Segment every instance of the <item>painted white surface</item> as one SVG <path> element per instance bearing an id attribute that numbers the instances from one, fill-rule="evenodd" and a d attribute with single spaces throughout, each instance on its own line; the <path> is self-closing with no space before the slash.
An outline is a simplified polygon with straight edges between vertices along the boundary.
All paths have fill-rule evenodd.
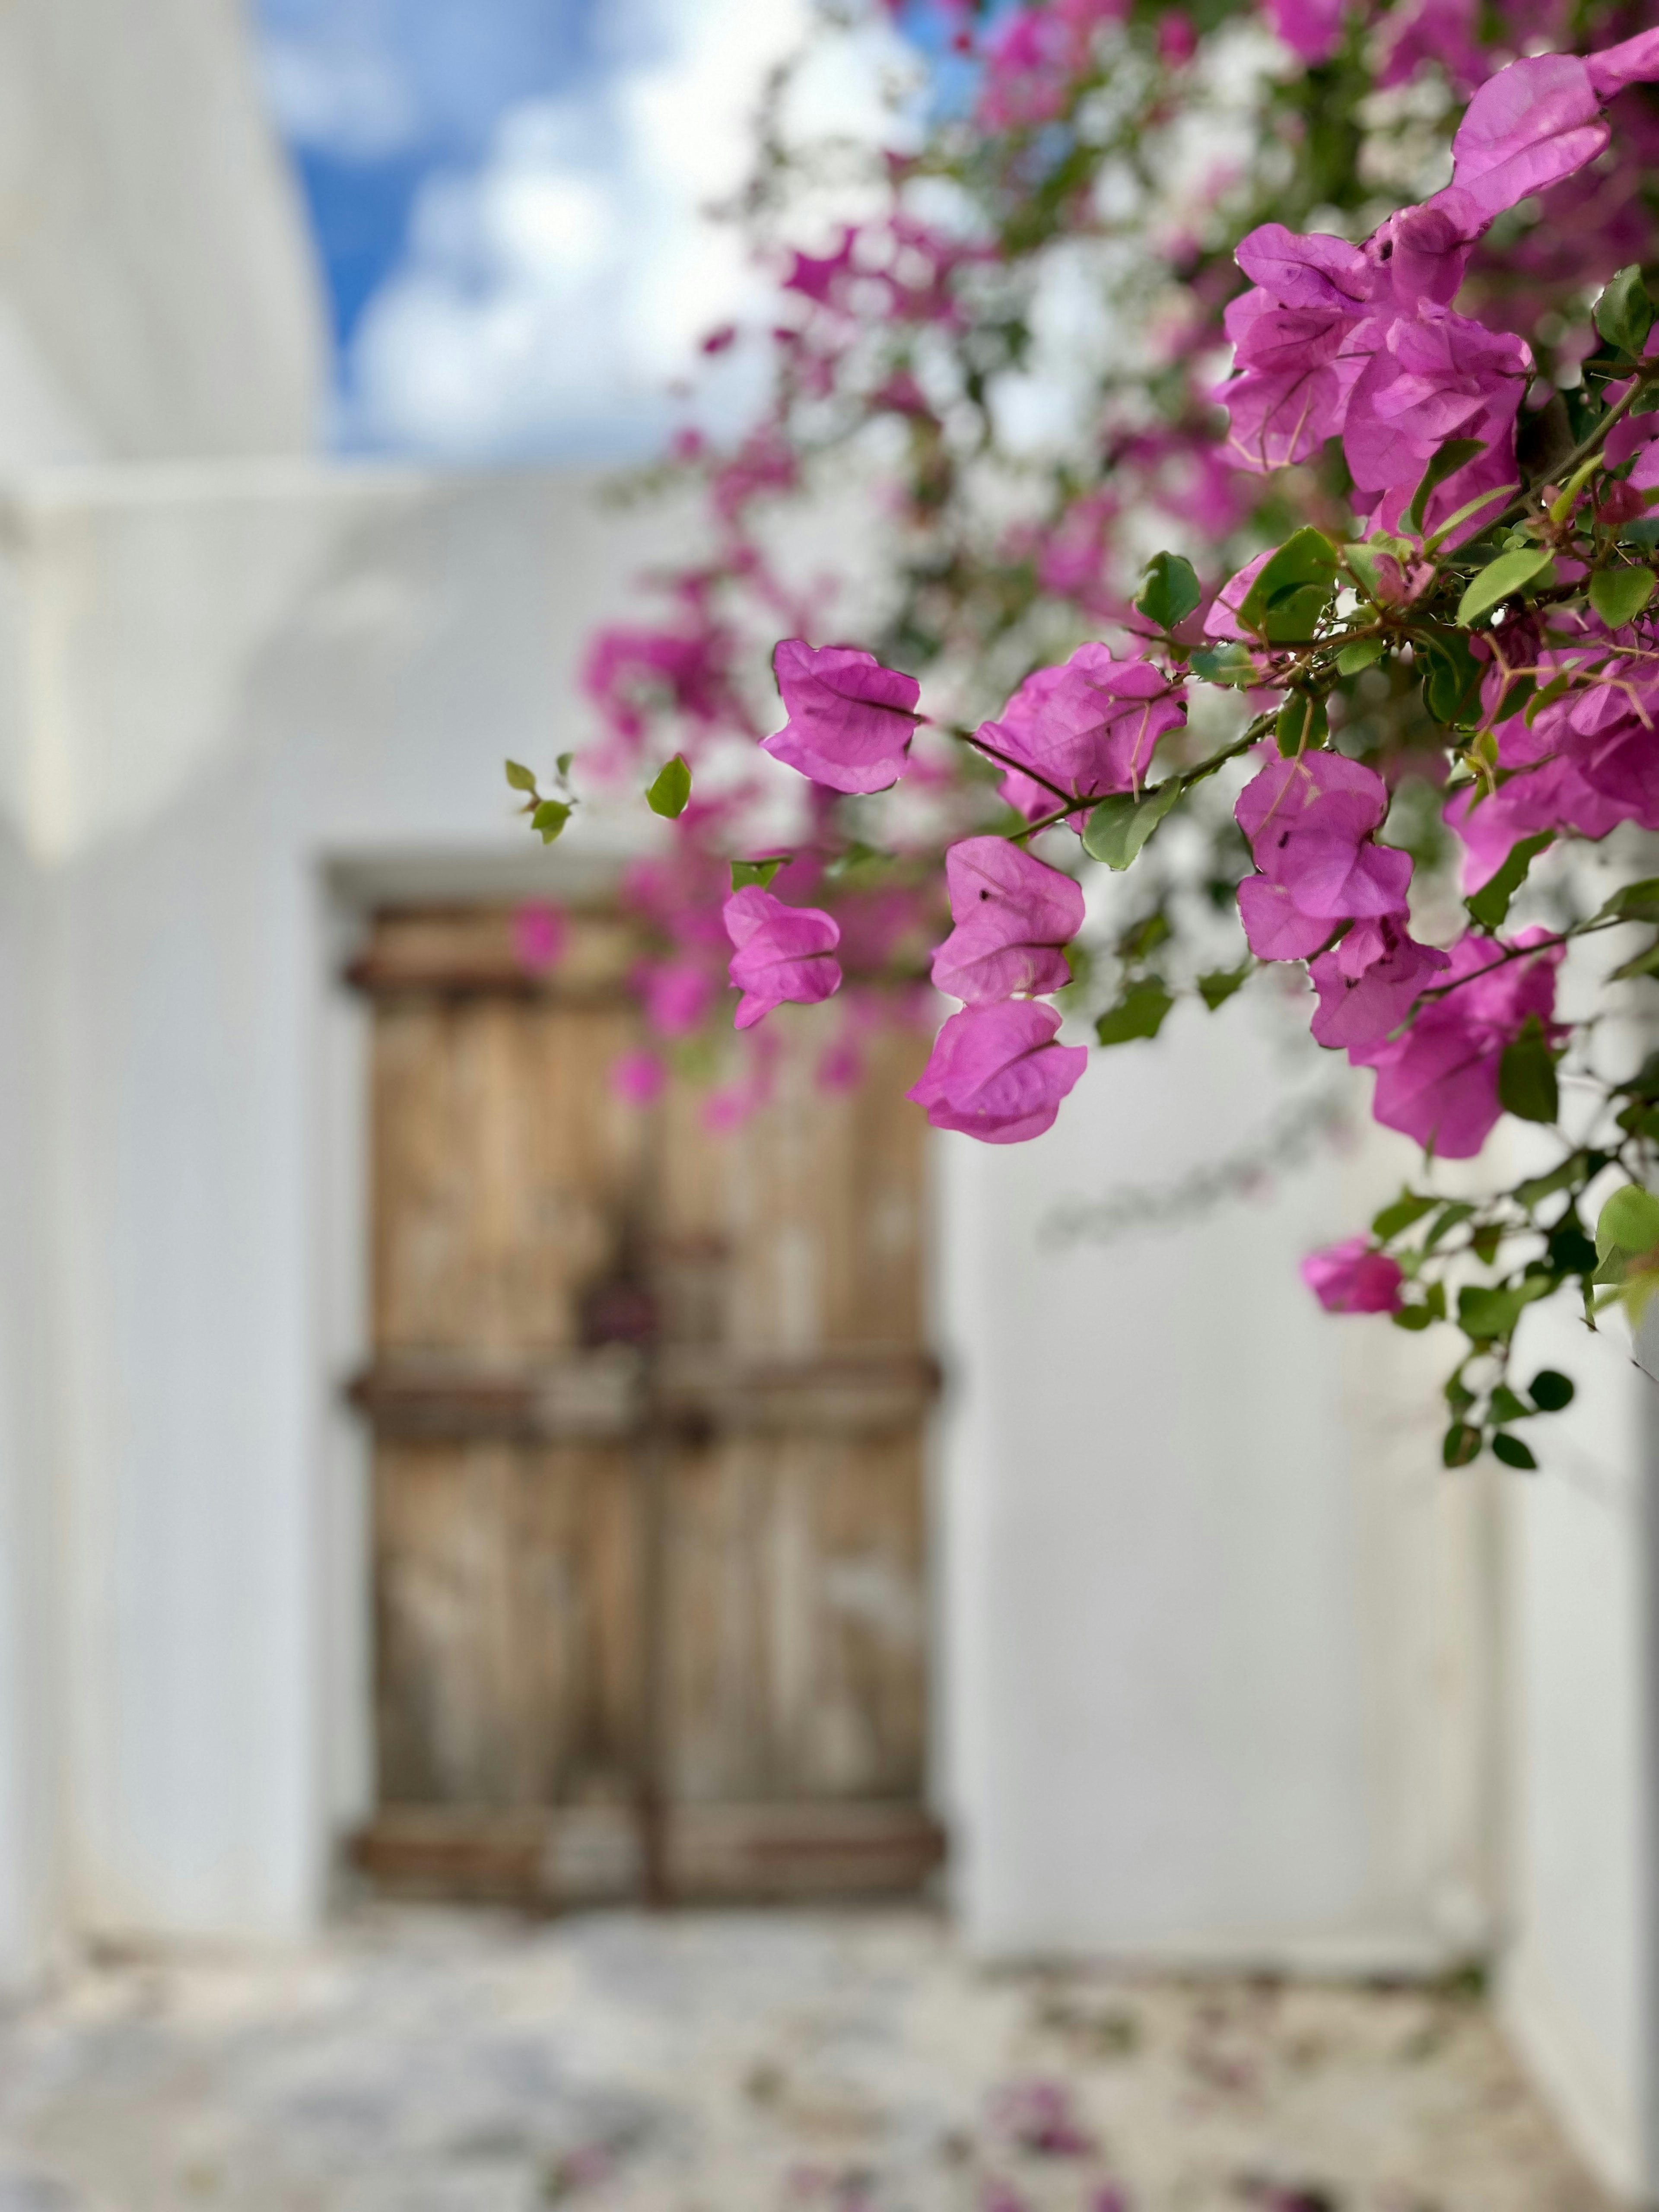
<path id="1" fill-rule="evenodd" d="M 956 1786 L 969 1814 L 963 1899 L 977 1940 L 1000 1954 L 1085 1948 L 1157 1956 L 1422 1963 L 1486 1935 L 1486 1794 L 1447 1779 L 1478 1763 L 1485 1682 L 1478 1498 L 1434 1477 L 1431 1366 L 1419 1341 L 1360 1322 L 1326 1322 L 1297 1280 L 1296 1261 L 1397 1185 L 1406 1151 L 1374 1139 L 1350 1163 L 1334 1156 L 1178 1229 L 1135 1231 L 1105 1247 L 1045 1250 L 1033 1230 L 1063 1197 L 1173 1179 L 1261 1137 L 1285 1098 L 1268 1022 L 1244 1000 L 1218 1020 L 1178 1013 L 1156 1053 L 1132 1047 L 1097 1060 L 1042 1146 L 999 1152 L 945 1139 L 945 1290 L 955 1370 L 951 1694 Z M 1332 1080 L 1329 1063 L 1297 1059 L 1301 1091 Z"/>
<path id="2" fill-rule="evenodd" d="M 1547 1315 L 1528 1340 L 1531 1357 L 1573 1373 L 1581 1395 L 1550 1438 L 1543 1474 L 1510 1486 L 1506 1532 L 1510 1656 L 1509 1919 L 1512 1934 L 1500 1991 L 1510 2031 L 1591 2161 L 1611 2187 L 1632 2197 L 1656 2187 L 1652 1987 L 1654 1965 L 1650 1545 L 1654 1383 L 1632 1366 L 1632 1345 L 1622 1316 L 1609 1316 L 1594 1339 L 1565 1316 Z"/>
<path id="3" fill-rule="evenodd" d="M 58 1347 L 46 1327 L 58 1254 L 54 1178 L 72 1188 L 73 1166 L 54 1148 L 52 988 L 64 972 L 40 865 L 125 793 L 129 830 L 155 789 L 225 718 L 219 702 L 132 733 L 141 749 L 110 775 L 56 743 L 50 676 L 56 641 L 78 635 L 76 557 L 40 561 L 16 508 L 44 469 L 137 458 L 303 453 L 314 442 L 325 386 L 325 337 L 308 247 L 288 173 L 258 106 L 238 0 L 10 0 L 0 19 L 0 1008 L 8 1048 L 0 1077 L 0 1989 L 31 1980 L 53 1953 L 63 1905 L 62 1751 L 69 1729 L 58 1588 L 67 1504 L 58 1486 Z M 189 593 L 138 611 L 182 671 L 220 663 L 191 633 L 195 609 Z"/>
<path id="4" fill-rule="evenodd" d="M 9 0 L 0 18 L 0 475 L 52 461 L 306 451 L 316 441 L 325 387 L 323 326 L 310 258 L 289 174 L 258 107 L 240 0 Z"/>

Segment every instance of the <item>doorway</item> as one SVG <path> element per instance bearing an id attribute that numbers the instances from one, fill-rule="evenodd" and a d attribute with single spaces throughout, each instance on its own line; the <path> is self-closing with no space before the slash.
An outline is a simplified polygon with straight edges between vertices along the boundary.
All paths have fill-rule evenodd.
<path id="1" fill-rule="evenodd" d="M 858 1081 L 828 1090 L 813 1079 L 825 1024 L 773 1015 L 782 1042 L 773 1099 L 728 1134 L 709 1130 L 706 1082 L 678 1073 L 647 1106 L 618 1095 L 617 1063 L 642 1040 L 625 979 L 640 950 L 628 920 L 604 906 L 564 914 L 557 960 L 526 965 L 509 906 L 383 908 L 349 974 L 371 1004 L 372 1357 L 351 1391 L 372 1431 L 376 1810 L 354 1841 L 356 1860 L 384 1887 L 558 1904 L 627 1898 L 799 1897 L 915 1889 L 940 1858 L 943 1840 L 925 1808 L 928 1649 L 923 1442 L 937 1376 L 923 1337 L 924 1125 L 904 1097 L 926 1042 L 897 1024 L 871 1036 Z"/>

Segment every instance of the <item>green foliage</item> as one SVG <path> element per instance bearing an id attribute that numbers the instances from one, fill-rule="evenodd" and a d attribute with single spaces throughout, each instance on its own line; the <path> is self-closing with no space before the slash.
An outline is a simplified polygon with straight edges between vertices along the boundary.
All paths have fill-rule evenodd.
<path id="1" fill-rule="evenodd" d="M 1202 600 L 1202 592 L 1192 564 L 1182 556 L 1165 551 L 1156 554 L 1148 563 L 1143 585 L 1133 603 L 1138 611 L 1159 630 L 1170 632 L 1197 610 Z"/>
<path id="2" fill-rule="evenodd" d="M 1518 1283 L 1506 1286 L 1465 1285 L 1458 1293 L 1457 1323 L 1476 1345 L 1509 1338 L 1526 1305 L 1549 1293 L 1554 1284 L 1547 1273 L 1523 1276 Z"/>
<path id="3" fill-rule="evenodd" d="M 1559 1412 L 1571 1403 L 1576 1395 L 1576 1387 L 1571 1378 L 1557 1370 L 1547 1369 L 1536 1373 L 1528 1387 L 1528 1394 L 1537 1409 L 1544 1413 Z"/>
<path id="4" fill-rule="evenodd" d="M 1499 1064 L 1498 1096 L 1504 1109 L 1521 1120 L 1553 1125 L 1559 1115 L 1559 1099 L 1554 1054 L 1538 1014 L 1529 1014 L 1519 1035 L 1504 1049 Z"/>
<path id="5" fill-rule="evenodd" d="M 1248 959 L 1236 969 L 1200 974 L 1196 979 L 1196 987 L 1206 1009 L 1215 1012 L 1240 989 L 1252 971 L 1254 962 Z"/>
<path id="6" fill-rule="evenodd" d="M 1482 888 L 1464 902 L 1473 918 L 1489 931 L 1496 931 L 1505 920 L 1511 900 L 1525 879 L 1533 860 L 1553 842 L 1553 833 L 1546 831 L 1518 842 L 1500 867 Z"/>
<path id="7" fill-rule="evenodd" d="M 1097 1040 L 1101 1046 L 1111 1046 L 1157 1036 L 1175 1000 L 1158 977 L 1146 977 L 1129 984 L 1117 1005 L 1099 1018 L 1096 1025 Z"/>
<path id="8" fill-rule="evenodd" d="M 1113 793 L 1093 809 L 1083 830 L 1082 842 L 1085 853 L 1119 872 L 1127 869 L 1157 826 L 1181 797 L 1183 785 L 1177 776 L 1139 793 Z"/>
<path id="9" fill-rule="evenodd" d="M 674 819 L 682 815 L 689 801 L 691 787 L 691 772 L 682 755 L 676 754 L 664 766 L 645 793 L 646 803 L 652 811 L 662 817 Z"/>
<path id="10" fill-rule="evenodd" d="M 733 891 L 752 886 L 767 888 L 791 856 L 782 854 L 759 860 L 734 860 L 731 866 L 731 884 Z"/>
<path id="11" fill-rule="evenodd" d="M 537 805 L 531 817 L 531 827 L 541 835 L 544 843 L 550 844 L 556 840 L 567 824 L 574 810 L 570 804 L 562 801 L 544 800 Z"/>
<path id="12" fill-rule="evenodd" d="M 509 758 L 505 763 L 506 780 L 510 787 L 520 793 L 533 794 L 537 789 L 537 780 L 533 773 L 526 767 Z"/>
<path id="13" fill-rule="evenodd" d="M 1486 451 L 1482 441 L 1475 439 L 1452 436 L 1443 442 L 1430 462 L 1413 498 L 1407 514 L 1407 524 L 1413 533 L 1420 533 L 1424 529 L 1428 503 L 1434 490 L 1451 475 Z"/>
<path id="14" fill-rule="evenodd" d="M 1337 655 L 1336 665 L 1339 675 L 1349 677 L 1358 674 L 1381 659 L 1388 648 L 1387 641 L 1380 635 L 1356 640 L 1342 647 Z"/>
<path id="15" fill-rule="evenodd" d="M 1438 1201 L 1432 1197 L 1419 1195 L 1407 1189 L 1403 1191 L 1400 1198 L 1380 1210 L 1373 1218 L 1371 1227 L 1373 1235 L 1385 1243 L 1413 1226 L 1426 1214 L 1433 1211 Z"/>
<path id="16" fill-rule="evenodd" d="M 1552 568 L 1553 559 L 1547 547 L 1521 546 L 1499 555 L 1479 571 L 1464 589 L 1457 608 L 1456 622 L 1466 628 L 1544 576 Z"/>
<path id="17" fill-rule="evenodd" d="M 1599 921 L 1616 919 L 1636 921 L 1659 922 L 1659 878 L 1645 878 L 1620 886 L 1606 901 L 1593 919 Z M 1659 1054 L 1655 1054 L 1656 1087 L 1651 1095 L 1659 1096 Z"/>
<path id="18" fill-rule="evenodd" d="M 1436 720 L 1452 727 L 1473 726 L 1481 716 L 1480 689 L 1486 665 L 1474 658 L 1463 631 L 1438 627 L 1413 633 L 1413 653 L 1423 670 L 1424 697 L 1430 714 Z"/>
<path id="19" fill-rule="evenodd" d="M 1322 532 L 1310 526 L 1295 531 L 1263 565 L 1239 609 L 1239 620 L 1245 628 L 1270 644 L 1300 644 L 1310 641 L 1334 594 L 1339 562 L 1337 549 Z"/>
<path id="20" fill-rule="evenodd" d="M 1644 287 L 1639 265 L 1632 264 L 1619 270 L 1606 284 L 1593 309 L 1595 329 L 1607 343 L 1631 359 L 1639 358 L 1653 320 L 1654 308 Z"/>
<path id="21" fill-rule="evenodd" d="M 1478 1456 L 1481 1447 L 1481 1432 L 1461 1421 L 1454 1421 L 1446 1431 L 1443 1441 L 1442 1454 L 1443 1464 L 1449 1468 L 1460 1468 L 1469 1464 Z"/>
<path id="22" fill-rule="evenodd" d="M 1647 605 L 1653 594 L 1656 580 L 1653 573 L 1645 568 L 1600 568 L 1591 575 L 1588 593 L 1594 611 L 1610 629 L 1620 629 L 1633 621 Z"/>
<path id="23" fill-rule="evenodd" d="M 1495 1456 L 1503 1463 L 1513 1468 L 1524 1471 L 1534 1471 L 1539 1464 L 1530 1449 L 1520 1439 L 1501 1431 L 1492 1437 L 1492 1449 Z"/>
<path id="24" fill-rule="evenodd" d="M 1323 697 L 1293 690 L 1286 694 L 1275 723 L 1275 739 L 1280 756 L 1292 758 L 1310 747 L 1322 745 L 1328 734 L 1328 714 Z"/>

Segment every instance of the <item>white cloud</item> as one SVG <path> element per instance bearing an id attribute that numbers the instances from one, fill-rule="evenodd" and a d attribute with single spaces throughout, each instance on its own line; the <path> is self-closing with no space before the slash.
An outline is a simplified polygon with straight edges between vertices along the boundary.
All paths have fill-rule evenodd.
<path id="1" fill-rule="evenodd" d="M 797 46 L 809 25 L 809 0 L 617 0 L 613 18 L 620 52 L 652 57 L 622 65 L 579 97 L 529 100 L 507 112 L 480 167 L 429 178 L 417 204 L 407 258 L 366 309 L 349 363 L 348 441 L 462 459 L 488 459 L 529 452 L 638 448 L 659 436 L 669 413 L 665 388 L 700 365 L 696 342 L 713 327 L 762 304 L 765 293 L 734 228 L 708 221 L 705 209 L 738 184 L 750 159 L 750 123 L 767 70 Z M 881 113 L 880 81 L 904 58 L 895 38 L 874 27 L 830 42 L 803 88 L 798 111 L 806 124 L 871 134 Z M 707 408 L 726 419 L 752 404 L 758 361 L 738 347 L 709 374 Z"/>

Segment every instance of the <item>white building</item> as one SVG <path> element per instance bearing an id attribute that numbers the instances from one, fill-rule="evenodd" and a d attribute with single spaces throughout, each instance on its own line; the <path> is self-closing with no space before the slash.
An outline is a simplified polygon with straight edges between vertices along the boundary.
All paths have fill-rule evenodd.
<path id="1" fill-rule="evenodd" d="M 353 914 L 382 896 L 511 896 L 550 877 L 502 805 L 501 757 L 545 761 L 581 725 L 572 674 L 584 633 L 623 605 L 655 526 L 606 520 L 578 480 L 341 471 L 314 457 L 325 343 L 297 205 L 258 113 L 235 9 L 23 0 L 0 21 L 8 222 L 0 233 L 0 466 L 4 475 L 0 995 L 14 1047 L 0 1083 L 5 1254 L 0 1294 L 0 1972 L 24 1987 L 81 1936 L 300 1938 L 325 1913 L 335 1850 L 370 1790 L 363 1446 L 337 1389 L 363 1342 L 362 1018 L 335 972 Z M 959 1910 L 988 1954 L 1078 1952 L 1326 1967 L 1434 1967 L 1496 1947 L 1510 2021 L 1536 2075 L 1601 2168 L 1629 2192 L 1659 2192 L 1659 1966 L 1652 1926 L 1649 1399 L 1612 1333 L 1562 1355 L 1587 1388 L 1541 1477 L 1444 1476 L 1436 1465 L 1433 1346 L 1312 1311 L 1293 1262 L 1398 1182 L 1409 1155 L 1378 1142 L 1284 1179 L 1279 1195 L 1100 1249 L 1044 1250 L 1031 1224 L 1062 1197 L 1177 1176 L 1275 1110 L 1273 1049 L 1243 1007 L 1096 1069 L 1048 1143 L 1006 1153 L 939 1141 L 933 1289 L 941 1336 L 963 1378 L 941 1435 L 934 1518 L 938 1787 Z"/>

